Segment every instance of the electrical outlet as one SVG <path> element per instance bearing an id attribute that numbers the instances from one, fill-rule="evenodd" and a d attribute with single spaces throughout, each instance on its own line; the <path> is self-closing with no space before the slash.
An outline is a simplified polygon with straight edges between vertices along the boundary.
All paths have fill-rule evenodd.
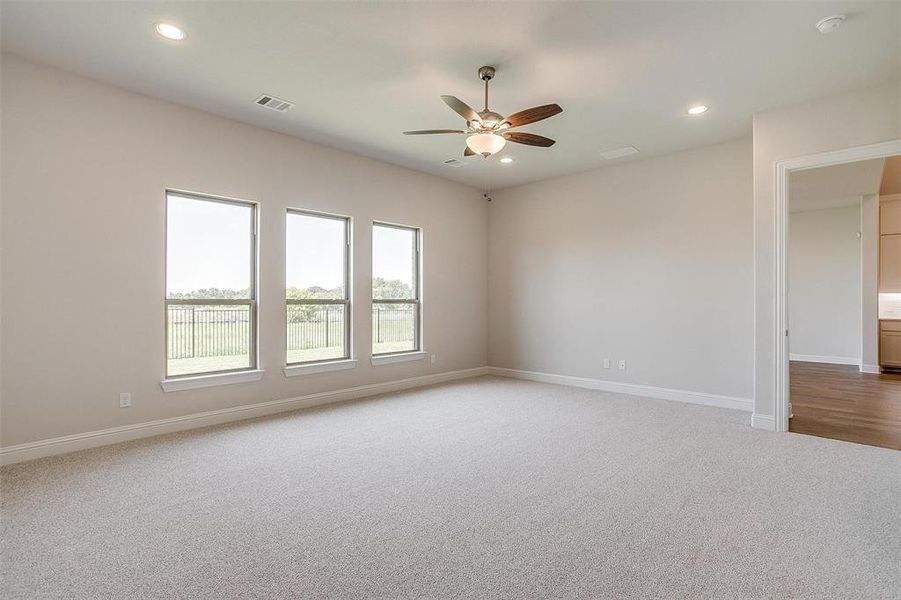
<path id="1" fill-rule="evenodd" d="M 620 370 L 626 370 L 626 361 L 624 360 L 620 360 L 618 364 L 619 371 Z"/>
<path id="2" fill-rule="evenodd" d="M 131 392 L 119 393 L 119 404 L 120 408 L 126 408 L 131 407 Z"/>
<path id="3" fill-rule="evenodd" d="M 605 358 L 604 360 L 603 358 L 603 368 L 605 369 L 609 369 L 611 366 L 611 362 L 609 358 Z"/>
<path id="4" fill-rule="evenodd" d="M 432 353 L 430 356 L 430 360 L 431 364 L 436 364 L 438 360 L 437 355 L 438 354 Z"/>

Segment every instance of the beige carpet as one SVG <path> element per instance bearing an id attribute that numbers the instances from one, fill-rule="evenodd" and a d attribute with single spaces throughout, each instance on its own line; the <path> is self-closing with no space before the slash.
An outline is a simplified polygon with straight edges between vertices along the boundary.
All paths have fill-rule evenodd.
<path id="1" fill-rule="evenodd" d="M 2 470 L 2 581 L 5 598 L 898 598 L 901 593 L 901 452 L 791 434 L 771 434 L 750 430 L 746 413 L 498 378 L 480 378 L 345 404 L 99 449 L 7 467 Z"/>

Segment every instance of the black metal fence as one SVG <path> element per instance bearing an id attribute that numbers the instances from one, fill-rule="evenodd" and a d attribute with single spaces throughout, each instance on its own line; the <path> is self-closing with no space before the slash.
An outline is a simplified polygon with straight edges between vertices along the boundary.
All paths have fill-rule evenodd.
<path id="1" fill-rule="evenodd" d="M 345 320 L 344 316 L 345 308 L 344 304 L 332 305 L 315 305 L 289 304 L 287 308 L 287 350 L 301 350 L 321 348 L 326 348 L 343 345 L 345 338 Z"/>
<path id="2" fill-rule="evenodd" d="M 250 306 L 192 306 L 176 305 L 168 307 L 168 340 L 167 357 L 171 359 L 239 355 L 249 354 L 251 339 Z"/>
<path id="3" fill-rule="evenodd" d="M 413 341 L 415 326 L 415 305 L 374 305 L 372 313 L 372 339 L 375 344 Z"/>
<path id="4" fill-rule="evenodd" d="M 251 315 L 249 306 L 196 306 L 174 305 L 167 308 L 168 337 L 167 358 L 172 359 L 240 355 L 249 354 L 251 341 Z M 314 305 L 288 304 L 287 309 L 287 350 L 303 350 L 341 346 L 345 339 L 345 305 Z M 397 306 L 374 305 L 372 312 L 372 341 L 377 344 L 409 342 L 414 341 L 415 323 L 415 305 Z"/>

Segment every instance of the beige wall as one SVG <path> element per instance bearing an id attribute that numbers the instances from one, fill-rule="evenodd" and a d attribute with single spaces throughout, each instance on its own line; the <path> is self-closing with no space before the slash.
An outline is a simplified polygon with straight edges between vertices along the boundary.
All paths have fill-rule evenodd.
<path id="1" fill-rule="evenodd" d="M 2 446 L 8 446 L 46 438 L 431 373 L 483 366 L 486 361 L 486 204 L 477 189 L 326 148 L 4 56 L 2 66 Z M 164 366 L 164 191 L 167 186 L 260 201 L 260 365 L 266 372 L 261 382 L 165 394 L 159 384 Z M 336 212 L 354 217 L 354 342 L 359 365 L 351 371 L 284 378 L 284 214 L 287 206 Z M 415 225 L 424 229 L 424 314 L 426 350 L 437 354 L 437 365 L 424 361 L 372 367 L 369 363 L 370 222 L 373 218 Z M 118 392 L 133 393 L 133 408 L 118 409 Z"/>
<path id="2" fill-rule="evenodd" d="M 818 358 L 817 362 L 859 363 L 861 358 L 861 241 L 858 235 L 861 230 L 861 209 L 858 205 L 790 213 L 789 232 L 789 266 L 788 277 L 790 352 L 793 360 Z"/>
<path id="3" fill-rule="evenodd" d="M 752 194 L 751 140 L 741 140 L 503 190 L 495 194 L 489 210 L 489 364 L 496 366 L 745 398 L 751 398 L 753 365 Z M 623 372 L 614 366 L 620 358 L 628 362 Z M 612 359 L 613 368 L 603 369 L 603 358 Z"/>
<path id="4" fill-rule="evenodd" d="M 879 340 L 878 306 L 879 230 L 879 195 L 871 194 L 862 197 L 860 214 L 861 232 L 861 370 L 868 372 L 878 372 L 879 366 L 878 350 Z"/>
<path id="5" fill-rule="evenodd" d="M 887 141 L 901 137 L 901 105 L 899 101 L 900 85 L 893 83 L 887 85 L 755 114 L 753 122 L 754 157 L 755 325 L 755 423 L 762 427 L 770 427 L 774 411 L 776 373 L 774 367 L 776 345 L 774 303 L 775 186 L 774 178 L 776 162 L 824 152 Z"/>

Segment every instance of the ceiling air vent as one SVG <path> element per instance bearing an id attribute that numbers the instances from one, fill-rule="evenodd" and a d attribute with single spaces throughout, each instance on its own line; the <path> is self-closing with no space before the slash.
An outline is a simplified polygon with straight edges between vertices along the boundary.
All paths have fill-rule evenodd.
<path id="1" fill-rule="evenodd" d="M 458 168 L 464 166 L 464 163 L 454 158 L 450 158 L 442 162 L 447 166 Z"/>
<path id="2" fill-rule="evenodd" d="M 256 104 L 279 112 L 285 112 L 294 106 L 293 103 L 280 99 L 270 95 L 263 95 L 256 99 Z"/>
<path id="3" fill-rule="evenodd" d="M 601 153 L 601 157 L 607 160 L 611 160 L 639 153 L 639 150 L 633 146 L 625 146 L 627 147 L 618 148 L 606 151 Z"/>

